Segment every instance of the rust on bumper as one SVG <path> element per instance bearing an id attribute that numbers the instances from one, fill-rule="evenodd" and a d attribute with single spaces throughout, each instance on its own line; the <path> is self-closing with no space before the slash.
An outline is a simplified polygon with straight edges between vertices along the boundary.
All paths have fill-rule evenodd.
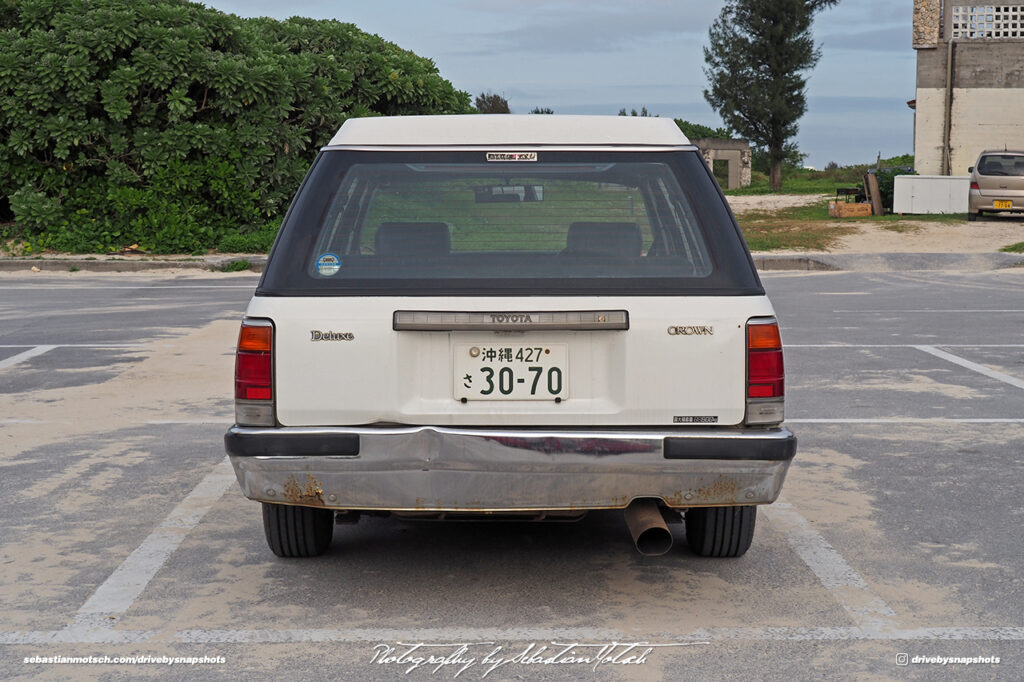
<path id="1" fill-rule="evenodd" d="M 575 431 L 470 429 L 419 426 L 388 428 L 232 428 L 225 440 L 242 491 L 248 498 L 265 502 L 355 510 L 463 512 L 572 511 L 625 508 L 636 498 L 655 498 L 674 508 L 766 504 L 777 499 L 795 448 L 795 437 L 786 429 L 724 429 Z M 281 454 L 268 454 L 259 438 L 271 438 Z M 341 454 L 330 454 L 332 438 L 339 438 Z M 286 445 L 292 436 L 298 444 L 293 450 Z M 310 454 L 309 443 L 317 442 L 316 454 Z M 672 440 L 672 456 L 667 452 L 666 439 Z M 358 437 L 358 448 L 351 447 L 353 437 Z"/>

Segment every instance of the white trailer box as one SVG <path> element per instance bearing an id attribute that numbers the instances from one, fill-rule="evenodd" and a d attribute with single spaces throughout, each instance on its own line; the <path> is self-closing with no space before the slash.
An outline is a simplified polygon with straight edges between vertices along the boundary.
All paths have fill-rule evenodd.
<path id="1" fill-rule="evenodd" d="M 970 176 L 906 175 L 899 175 L 894 178 L 894 201 L 893 212 L 899 214 L 947 214 L 966 213 L 968 209 Z"/>

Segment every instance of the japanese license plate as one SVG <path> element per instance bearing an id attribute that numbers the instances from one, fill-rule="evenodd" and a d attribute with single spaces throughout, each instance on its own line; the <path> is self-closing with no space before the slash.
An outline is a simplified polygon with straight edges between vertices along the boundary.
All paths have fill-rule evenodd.
<path id="1" fill-rule="evenodd" d="M 454 349 L 454 396 L 456 400 L 565 400 L 568 396 L 567 344 L 513 345 L 509 346 L 490 343 L 474 344 L 457 344 Z"/>
<path id="2" fill-rule="evenodd" d="M 1012 200 L 996 200 L 992 202 L 995 209 L 1012 209 Z"/>

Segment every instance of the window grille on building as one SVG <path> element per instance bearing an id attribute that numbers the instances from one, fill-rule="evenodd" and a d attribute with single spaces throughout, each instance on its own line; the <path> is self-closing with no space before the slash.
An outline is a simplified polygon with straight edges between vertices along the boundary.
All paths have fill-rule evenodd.
<path id="1" fill-rule="evenodd" d="M 1024 38 L 1024 5 L 977 5 L 952 7 L 952 38 Z"/>

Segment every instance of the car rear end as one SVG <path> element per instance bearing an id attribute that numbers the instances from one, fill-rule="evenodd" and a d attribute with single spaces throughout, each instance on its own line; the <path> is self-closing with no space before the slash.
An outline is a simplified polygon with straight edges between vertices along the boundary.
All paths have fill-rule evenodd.
<path id="1" fill-rule="evenodd" d="M 987 151 L 980 155 L 976 164 L 971 170 L 971 181 L 969 193 L 969 212 L 968 217 L 972 220 L 987 212 L 1008 212 L 1019 213 L 1024 212 L 1024 152 L 1014 151 Z"/>
<path id="2" fill-rule="evenodd" d="M 485 516 L 565 517 L 596 509 L 625 509 L 639 547 L 659 553 L 671 540 L 663 520 L 686 515 L 688 541 L 701 554 L 738 557 L 750 545 L 755 505 L 775 501 L 795 450 L 795 437 L 783 427 L 784 369 L 778 325 L 732 215 L 700 155 L 668 121 L 630 122 L 584 117 L 436 117 L 350 121 L 320 155 L 293 204 L 240 332 L 236 382 L 236 423 L 225 440 L 244 494 L 263 503 L 268 542 L 282 556 L 317 554 L 325 549 L 335 517 L 352 521 L 361 513 L 393 513 L 411 517 Z"/>

